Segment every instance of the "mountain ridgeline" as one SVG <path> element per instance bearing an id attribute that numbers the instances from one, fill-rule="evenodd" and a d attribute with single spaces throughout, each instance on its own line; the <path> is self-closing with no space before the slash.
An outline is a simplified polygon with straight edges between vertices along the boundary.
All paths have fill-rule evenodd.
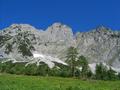
<path id="1" fill-rule="evenodd" d="M 26 24 L 14 24 L 0 31 L 0 60 L 5 61 L 9 60 L 13 60 L 15 62 L 28 62 L 30 63 L 37 62 L 39 57 L 41 58 L 39 61 L 40 63 L 41 59 L 43 60 L 42 61 L 48 64 L 51 64 L 48 66 L 52 67 L 54 63 L 52 62 L 56 62 L 60 63 L 65 64 L 64 61 L 66 60 L 66 56 L 68 48 L 72 46 L 76 48 L 79 54 L 85 56 L 90 64 L 103 62 L 110 66 L 115 68 L 116 70 L 120 72 L 120 32 L 118 31 L 112 31 L 111 29 L 101 26 L 103 27 L 98 27 L 95 29 L 88 32 L 79 32 L 74 35 L 71 28 L 69 26 L 61 24 L 62 23 L 55 23 L 49 27 L 45 30 L 43 30 L 37 29 L 30 25 Z"/>

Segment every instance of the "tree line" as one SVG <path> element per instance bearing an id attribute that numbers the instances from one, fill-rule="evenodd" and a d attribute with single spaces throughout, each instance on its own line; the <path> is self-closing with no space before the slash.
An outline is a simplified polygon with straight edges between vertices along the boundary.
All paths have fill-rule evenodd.
<path id="1" fill-rule="evenodd" d="M 51 68 L 47 67 L 49 66 L 42 62 L 41 63 L 39 66 L 36 66 L 36 64 L 32 64 L 25 67 L 25 64 L 27 63 L 12 63 L 11 61 L 4 63 L 0 63 L 0 72 L 3 73 L 18 74 L 18 75 L 20 74 L 27 75 L 44 76 L 53 76 L 68 77 L 72 77 L 76 78 L 85 79 L 85 80 L 87 79 L 104 80 L 120 80 L 120 73 L 118 74 L 111 68 L 108 69 L 106 66 L 101 63 L 96 65 L 96 69 L 94 74 L 89 67 L 87 59 L 83 56 L 79 56 L 76 48 L 72 47 L 71 46 L 68 50 L 66 57 L 66 63 L 68 63 L 68 65 L 63 65 L 59 63 L 55 63 L 55 67 L 51 69 Z"/>

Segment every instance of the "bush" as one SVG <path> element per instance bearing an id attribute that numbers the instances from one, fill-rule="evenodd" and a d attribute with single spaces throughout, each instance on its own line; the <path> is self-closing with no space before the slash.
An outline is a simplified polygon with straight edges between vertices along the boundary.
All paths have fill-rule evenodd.
<path id="1" fill-rule="evenodd" d="M 25 67 L 24 68 L 25 64 L 23 63 L 13 63 L 10 61 L 5 63 L 0 63 L 0 72 L 4 73 L 17 74 L 23 74 Z"/>
<path id="2" fill-rule="evenodd" d="M 109 69 L 101 63 L 97 65 L 96 66 L 96 76 L 95 74 L 96 79 L 101 80 L 116 80 L 117 78 L 118 77 L 114 74 L 117 73 L 113 70 L 112 69 L 112 68 Z"/>

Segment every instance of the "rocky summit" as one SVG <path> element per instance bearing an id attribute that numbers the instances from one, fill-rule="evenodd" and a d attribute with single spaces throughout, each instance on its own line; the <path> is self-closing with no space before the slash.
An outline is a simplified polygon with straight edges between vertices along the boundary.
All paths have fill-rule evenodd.
<path id="1" fill-rule="evenodd" d="M 9 60 L 13 60 L 15 62 L 27 62 L 31 63 L 36 62 L 36 60 L 40 62 L 41 61 L 48 63 L 50 67 L 53 66 L 51 63 L 56 62 L 64 64 L 64 60 L 66 60 L 66 56 L 67 50 L 70 46 L 72 46 L 76 47 L 79 53 L 79 55 L 84 55 L 87 59 L 90 65 L 91 64 L 96 63 L 103 62 L 110 66 L 114 68 L 118 71 L 120 71 L 120 32 L 118 31 L 113 31 L 110 29 L 102 26 L 100 27 L 95 28 L 95 29 L 88 32 L 79 32 L 75 34 L 73 34 L 72 30 L 69 26 L 59 23 L 54 23 L 53 25 L 49 26 L 46 30 L 38 29 L 28 24 L 14 24 L 2 30 L 0 30 L 0 60 L 2 60 L 4 62 Z M 40 60 L 39 58 L 40 56 Z"/>

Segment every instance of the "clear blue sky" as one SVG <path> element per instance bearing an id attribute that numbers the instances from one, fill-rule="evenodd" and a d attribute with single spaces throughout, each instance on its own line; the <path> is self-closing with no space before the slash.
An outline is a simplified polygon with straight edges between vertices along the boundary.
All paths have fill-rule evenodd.
<path id="1" fill-rule="evenodd" d="M 2 29 L 14 23 L 27 23 L 32 25 L 36 27 L 37 28 L 45 29 L 53 23 L 56 22 L 60 22 L 69 25 L 72 29 L 73 27 L 74 32 L 79 31 L 86 31 L 94 28 L 100 25 L 103 25 L 111 28 L 115 30 L 120 30 L 120 0 L 0 0 L 0 29 Z"/>

